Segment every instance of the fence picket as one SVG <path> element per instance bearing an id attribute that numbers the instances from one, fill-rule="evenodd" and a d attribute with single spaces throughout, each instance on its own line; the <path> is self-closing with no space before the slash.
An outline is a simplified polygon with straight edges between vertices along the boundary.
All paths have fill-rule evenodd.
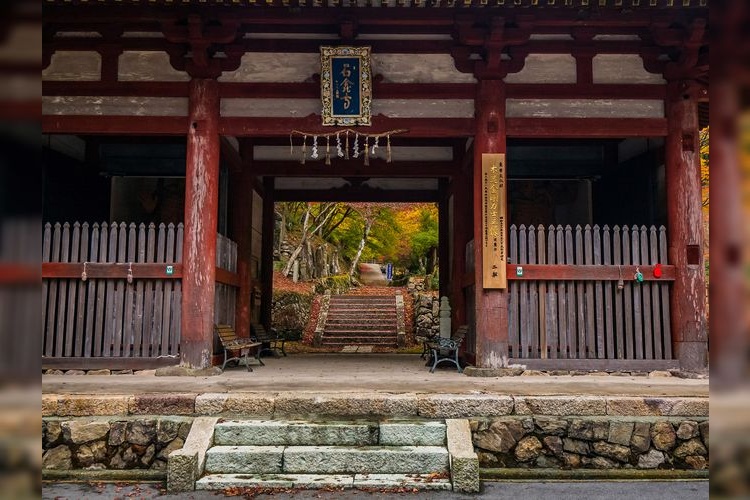
<path id="1" fill-rule="evenodd" d="M 147 357 L 158 357 L 158 350 L 155 345 L 154 318 L 154 300 L 156 280 L 149 279 L 144 281 L 145 295 L 144 318 L 143 329 L 144 327 L 143 339 L 142 356 Z M 146 262 L 151 263 L 155 262 L 156 240 L 155 223 L 149 223 L 147 234 L 146 257 Z"/>
<path id="2" fill-rule="evenodd" d="M 509 323 L 509 346 L 514 356 L 520 357 L 519 351 L 521 346 L 519 327 L 519 283 L 510 281 L 508 286 L 509 292 L 509 313 L 508 317 Z M 518 251 L 518 234 L 517 227 L 512 224 L 509 231 L 510 263 L 519 264 Z"/>
<path id="3" fill-rule="evenodd" d="M 604 308 L 605 318 L 606 355 L 608 359 L 615 359 L 614 327 L 613 306 L 613 282 L 604 282 L 604 298 L 605 304 Z M 612 249 L 610 229 L 606 224 L 603 228 L 603 261 L 604 265 L 612 265 Z"/>
<path id="4" fill-rule="evenodd" d="M 592 282 L 588 281 L 585 284 L 585 290 L 586 300 L 585 304 L 586 322 L 586 358 L 596 358 L 596 339 L 595 322 L 594 299 L 594 287 Z M 586 265 L 593 265 L 593 249 L 592 230 L 591 226 L 587 224 L 584 228 L 584 259 Z"/>
<path id="5" fill-rule="evenodd" d="M 585 301 L 586 297 L 584 291 L 584 281 L 577 281 L 575 286 L 576 288 L 576 306 L 577 328 L 578 358 L 582 359 L 586 358 L 586 346 L 587 342 L 585 308 Z M 578 224 L 575 229 L 575 249 L 576 247 L 575 262 L 576 265 L 585 265 L 584 255 L 583 232 L 583 228 Z"/>
<path id="6" fill-rule="evenodd" d="M 635 346 L 635 355 L 636 359 L 643 359 L 643 335 L 642 312 L 642 304 L 643 284 L 633 280 L 633 310 L 634 324 Z M 637 226 L 633 226 L 631 232 L 632 246 L 631 244 L 632 258 L 632 263 L 636 265 L 641 264 L 641 262 L 639 230 Z"/>
<path id="7" fill-rule="evenodd" d="M 653 342 L 651 297 L 652 287 L 649 281 L 644 281 L 643 285 L 642 296 L 643 310 L 642 308 L 643 318 L 644 359 L 654 359 L 653 354 Z M 648 237 L 648 230 L 645 225 L 640 227 L 640 250 L 641 254 L 640 263 L 644 265 L 650 264 Z"/>
<path id="8" fill-rule="evenodd" d="M 624 276 L 624 292 L 623 296 L 624 306 L 626 359 L 635 359 L 634 339 L 633 310 L 633 293 L 632 276 Z M 622 231 L 622 241 L 623 249 L 622 253 L 623 265 L 631 265 L 631 246 L 630 231 L 627 226 L 623 226 Z"/>
<path id="9" fill-rule="evenodd" d="M 530 337 L 529 348 L 525 348 L 528 357 L 535 358 L 539 356 L 539 334 L 540 330 L 539 325 L 540 304 L 539 297 L 539 288 L 540 284 L 537 280 L 529 282 L 524 281 L 522 285 L 527 285 L 529 290 L 529 316 L 530 330 L 527 339 Z M 537 264 L 537 250 L 536 229 L 531 224 L 528 229 L 528 264 Z"/>
<path id="10" fill-rule="evenodd" d="M 68 284 L 67 280 L 59 280 L 57 295 L 58 302 L 57 306 L 55 344 L 54 356 L 59 357 L 64 356 L 66 314 L 67 292 Z M 55 261 L 59 262 L 68 262 L 70 245 L 70 224 L 66 221 L 62 227 L 62 234 L 60 244 L 60 258 Z"/>
<path id="11" fill-rule="evenodd" d="M 172 323 L 170 327 L 171 331 L 170 336 L 174 341 L 174 345 L 173 349 L 175 354 L 179 351 L 181 336 L 181 280 L 177 280 L 174 286 L 174 309 L 175 311 L 174 318 L 176 318 Z M 179 223 L 177 227 L 175 258 L 176 263 L 182 263 L 184 227 L 182 223 Z"/>
<path id="12" fill-rule="evenodd" d="M 74 356 L 81 357 L 84 352 L 85 324 L 86 310 L 87 284 L 82 281 L 78 285 L 78 292 L 76 312 L 77 312 L 75 330 L 76 334 L 75 341 Z M 81 226 L 79 262 L 86 262 L 89 258 L 89 224 L 84 222 Z"/>
<path id="13" fill-rule="evenodd" d="M 558 309 L 557 300 L 557 282 L 548 281 L 547 314 L 547 344 L 549 348 L 551 358 L 559 358 L 558 345 L 558 332 L 557 313 Z M 547 240 L 547 261 L 551 264 L 556 263 L 555 242 L 556 244 L 555 228 L 551 224 L 548 229 Z"/>
<path id="14" fill-rule="evenodd" d="M 529 347 L 530 343 L 529 338 L 532 333 L 530 314 L 530 302 L 528 282 L 522 279 L 518 284 L 519 292 L 519 326 L 520 330 L 519 335 L 519 357 L 524 358 L 529 357 Z M 519 228 L 518 263 L 522 266 L 528 263 L 528 242 L 527 229 L 525 225 L 521 224 Z M 529 233 L 533 233 L 533 228 Z"/>
<path id="15" fill-rule="evenodd" d="M 620 272 L 622 280 L 622 287 L 619 286 L 619 281 L 615 288 L 616 291 L 614 295 L 615 307 L 615 323 L 616 353 L 617 359 L 624 359 L 626 355 L 626 343 L 625 338 L 626 334 L 624 324 L 624 278 Z M 622 248 L 621 231 L 619 227 L 615 226 L 613 230 L 613 248 L 614 254 L 613 258 L 614 264 L 620 266 L 623 264 L 622 255 Z"/>
<path id="16" fill-rule="evenodd" d="M 134 342 L 135 330 L 134 318 L 135 298 L 135 283 L 126 283 L 124 312 L 124 322 L 122 348 L 122 357 L 129 357 L 134 356 L 135 346 Z M 136 224 L 130 223 L 128 227 L 127 251 L 126 262 L 133 263 L 136 259 Z"/>
<path id="17" fill-rule="evenodd" d="M 74 345 L 76 314 L 76 303 L 78 288 L 78 280 L 70 279 L 67 282 L 68 294 L 66 310 L 65 341 L 65 349 L 64 356 L 68 357 L 72 356 Z M 80 223 L 74 222 L 70 243 L 70 252 L 68 258 L 68 262 L 78 262 L 78 258 L 80 253 Z"/>
<path id="18" fill-rule="evenodd" d="M 663 346 L 665 359 L 672 359 L 672 346 L 671 335 L 670 312 L 669 287 L 669 283 L 660 283 L 659 287 L 661 292 L 662 312 L 662 316 Z M 668 257 L 668 247 L 666 227 L 660 225 L 659 232 L 659 261 L 665 264 L 669 264 Z"/>
<path id="19" fill-rule="evenodd" d="M 664 359 L 664 354 L 662 344 L 663 333 L 660 315 L 660 283 L 654 283 L 650 285 L 651 291 L 651 300 L 652 314 L 653 332 L 652 337 L 654 349 L 653 353 L 654 359 Z M 659 263 L 658 248 L 658 235 L 656 226 L 652 225 L 649 229 L 649 264 L 654 265 Z"/>
<path id="20" fill-rule="evenodd" d="M 51 334 L 47 324 L 51 299 L 49 293 L 50 284 L 47 279 L 42 281 L 42 312 L 43 344 L 44 342 L 43 354 L 48 357 L 51 353 L 50 343 L 51 341 Z M 52 229 L 50 223 L 44 224 L 42 258 L 42 262 L 49 262 L 51 254 Z"/>
<path id="21" fill-rule="evenodd" d="M 146 289 L 145 288 L 145 280 L 139 280 L 136 282 L 135 293 L 134 333 L 133 348 L 133 357 L 148 356 L 147 343 L 143 342 L 144 324 L 145 319 L 144 312 L 144 305 Z M 138 227 L 136 262 L 143 263 L 146 261 L 146 228 L 144 223 L 140 223 Z"/>
<path id="22" fill-rule="evenodd" d="M 160 280 L 156 280 L 154 298 L 154 312 L 152 340 L 152 356 L 167 355 L 167 343 L 163 340 L 162 327 L 164 293 L 164 283 Z M 165 223 L 160 223 L 158 227 L 156 253 L 156 262 L 161 263 L 165 263 L 165 248 L 166 238 Z"/>
<path id="23" fill-rule="evenodd" d="M 567 316 L 566 323 L 566 332 L 570 358 L 579 358 L 578 348 L 579 348 L 577 336 L 576 313 L 576 301 L 575 282 L 571 280 L 565 282 L 566 292 L 566 312 Z M 574 265 L 574 249 L 572 229 L 570 225 L 566 225 L 565 230 L 565 265 Z"/>
<path id="24" fill-rule="evenodd" d="M 164 281 L 164 306 L 162 320 L 162 345 L 161 349 L 162 355 L 168 354 L 172 354 L 172 345 L 170 337 L 170 326 L 172 299 L 172 284 L 170 280 Z M 168 225 L 166 244 L 165 261 L 171 263 L 174 261 L 174 248 L 175 228 L 173 222 Z"/>
<path id="25" fill-rule="evenodd" d="M 549 357 L 548 347 L 548 340 L 547 307 L 548 297 L 547 284 L 544 280 L 539 283 L 539 309 L 540 341 L 540 355 L 543 360 Z M 537 229 L 538 239 L 537 243 L 538 247 L 537 257 L 539 264 L 546 264 L 546 235 L 544 226 L 540 224 Z"/>
<path id="26" fill-rule="evenodd" d="M 596 358 L 605 359 L 605 343 L 604 320 L 604 311 L 603 288 L 602 281 L 599 280 L 594 283 L 595 295 L 594 299 L 595 305 L 596 339 Z M 602 265 L 602 260 L 601 228 L 597 225 L 594 225 L 593 230 L 593 251 L 594 265 Z"/>
<path id="27" fill-rule="evenodd" d="M 113 322 L 113 340 L 112 338 L 113 348 L 112 355 L 116 357 L 121 357 L 123 334 L 124 331 L 123 324 L 124 302 L 126 281 L 121 279 L 115 280 L 115 290 Z M 117 262 L 122 263 L 126 262 L 127 226 L 124 222 L 119 225 L 118 231 L 117 256 Z"/>
<path id="28" fill-rule="evenodd" d="M 84 335 L 84 357 L 92 357 L 94 349 L 94 340 L 96 320 L 96 281 L 92 279 L 87 279 L 86 311 L 86 315 Z M 89 262 L 97 262 L 99 253 L 99 241 L 100 235 L 98 223 L 93 223 L 92 229 L 89 258 Z"/>

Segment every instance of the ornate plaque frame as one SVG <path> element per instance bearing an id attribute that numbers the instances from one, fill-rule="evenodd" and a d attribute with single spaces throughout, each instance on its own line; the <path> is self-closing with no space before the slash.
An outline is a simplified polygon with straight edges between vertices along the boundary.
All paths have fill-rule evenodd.
<path id="1" fill-rule="evenodd" d="M 370 59 L 371 47 L 335 47 L 321 46 L 321 80 L 322 124 L 326 126 L 342 126 L 371 125 L 372 77 Z"/>

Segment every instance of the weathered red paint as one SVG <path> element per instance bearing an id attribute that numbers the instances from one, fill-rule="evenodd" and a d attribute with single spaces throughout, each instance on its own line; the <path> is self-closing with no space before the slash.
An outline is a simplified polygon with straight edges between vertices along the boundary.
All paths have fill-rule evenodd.
<path id="1" fill-rule="evenodd" d="M 273 286 L 273 251 L 275 216 L 274 206 L 275 200 L 275 179 L 266 177 L 264 181 L 262 233 L 261 237 L 262 241 L 261 274 L 261 293 L 262 297 L 261 304 L 261 314 L 260 323 L 270 327 L 272 312 Z"/>
<path id="2" fill-rule="evenodd" d="M 473 220 L 471 210 L 472 205 L 469 198 L 470 192 L 470 176 L 468 172 L 464 175 L 460 175 L 454 178 L 451 187 L 453 198 L 453 226 L 452 230 L 453 246 L 453 252 L 451 264 L 451 302 L 453 318 L 456 326 L 465 324 L 467 320 L 466 305 L 463 277 L 466 272 L 465 265 L 465 253 L 466 245 L 471 238 L 472 231 L 471 229 Z"/>
<path id="3" fill-rule="evenodd" d="M 245 170 L 231 176 L 230 185 L 230 194 L 232 229 L 233 238 L 237 245 L 237 265 L 240 278 L 240 284 L 236 299 L 235 322 L 235 330 L 240 337 L 249 337 L 250 333 L 252 283 L 249 271 L 251 263 L 252 207 L 252 194 L 253 190 L 249 172 Z"/>
<path id="4" fill-rule="evenodd" d="M 707 362 L 706 294 L 703 250 L 702 197 L 701 198 L 698 117 L 695 87 L 687 82 L 670 82 L 666 107 L 669 132 L 665 146 L 665 150 L 670 264 L 676 266 L 676 276 L 671 295 L 671 319 L 673 343 L 673 352 L 683 368 L 690 369 L 706 368 Z M 691 263 L 689 256 L 692 251 L 696 259 Z"/>
<path id="5" fill-rule="evenodd" d="M 218 122 L 219 118 L 219 102 L 218 85 L 215 80 L 194 78 L 190 83 L 189 126 L 187 136 L 184 251 L 183 262 L 181 337 L 181 364 L 197 368 L 205 368 L 210 366 L 212 350 L 215 280 L 216 276 L 215 266 L 218 212 L 219 148 Z"/>
<path id="6" fill-rule="evenodd" d="M 507 291 L 495 289 L 484 289 L 482 285 L 483 278 L 482 261 L 482 227 L 481 223 L 482 183 L 482 153 L 506 153 L 505 100 L 504 83 L 500 80 L 481 80 L 478 85 L 477 97 L 475 102 L 476 132 L 474 144 L 473 206 L 474 220 L 475 281 L 476 285 L 476 365 L 482 368 L 497 368 L 502 366 L 502 357 L 508 353 L 508 316 Z"/>

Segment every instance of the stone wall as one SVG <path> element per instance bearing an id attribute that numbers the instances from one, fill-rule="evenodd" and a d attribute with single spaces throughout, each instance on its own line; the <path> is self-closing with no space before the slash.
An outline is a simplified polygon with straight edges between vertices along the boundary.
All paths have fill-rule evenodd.
<path id="1" fill-rule="evenodd" d="M 663 469 L 704 469 L 708 468 L 709 426 L 708 420 L 696 419 L 645 417 L 596 418 L 535 416 L 520 418 L 477 419 L 470 420 L 473 442 L 480 461 L 480 468 L 532 468 Z"/>
<path id="2" fill-rule="evenodd" d="M 413 294 L 415 311 L 414 316 L 414 331 L 416 336 L 420 336 L 427 337 L 434 336 L 439 334 L 439 301 L 438 297 L 433 295 L 428 292 L 416 292 Z"/>
<path id="3" fill-rule="evenodd" d="M 155 471 L 166 471 L 168 454 L 182 447 L 191 427 L 192 418 L 181 417 L 163 417 L 126 419 L 96 418 L 52 418 L 42 419 L 43 469 L 73 470 L 77 469 L 94 470 L 104 470 L 147 469 Z"/>
<path id="4" fill-rule="evenodd" d="M 290 340 L 300 339 L 309 321 L 314 294 L 283 290 L 274 290 L 272 306 L 272 326 L 278 330 L 284 337 Z"/>

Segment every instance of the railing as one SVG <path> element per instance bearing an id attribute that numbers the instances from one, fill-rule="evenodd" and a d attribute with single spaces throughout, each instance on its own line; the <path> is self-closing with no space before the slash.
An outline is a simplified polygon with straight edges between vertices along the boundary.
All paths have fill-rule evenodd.
<path id="1" fill-rule="evenodd" d="M 510 263 L 508 267 L 509 285 L 509 357 L 516 358 L 634 359 L 672 359 L 669 302 L 669 283 L 674 280 L 674 267 L 667 265 L 667 237 L 665 228 L 590 226 L 565 227 L 512 225 L 509 232 Z M 643 282 L 635 278 L 636 271 L 642 274 Z"/>
<path id="2" fill-rule="evenodd" d="M 43 336 L 43 366 L 91 368 L 95 367 L 124 368 L 176 363 L 178 359 L 181 333 L 183 225 L 116 223 L 67 223 L 45 224 L 43 236 L 42 292 Z M 240 281 L 236 273 L 237 250 L 235 242 L 218 234 L 215 306 L 215 317 L 219 322 L 234 324 L 235 293 Z"/>

